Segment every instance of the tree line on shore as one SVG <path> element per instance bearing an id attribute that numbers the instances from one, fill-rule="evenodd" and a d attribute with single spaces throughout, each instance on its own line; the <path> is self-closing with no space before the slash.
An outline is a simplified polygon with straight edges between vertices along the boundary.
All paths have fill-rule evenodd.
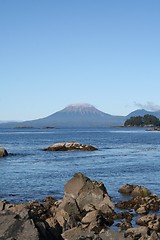
<path id="1" fill-rule="evenodd" d="M 140 127 L 151 126 L 155 127 L 156 126 L 160 126 L 160 120 L 156 117 L 153 115 L 147 114 L 143 116 L 137 116 L 131 117 L 125 121 L 124 126 L 127 127 L 129 126 L 134 127 Z"/>

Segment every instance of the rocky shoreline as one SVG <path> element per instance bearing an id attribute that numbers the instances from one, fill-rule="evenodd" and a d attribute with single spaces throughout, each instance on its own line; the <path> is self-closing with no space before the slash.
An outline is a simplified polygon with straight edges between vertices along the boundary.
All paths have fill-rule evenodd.
<path id="1" fill-rule="evenodd" d="M 0 201 L 0 239 L 3 240 L 82 240 L 138 240 L 156 240 L 160 239 L 160 217 L 158 213 L 160 205 L 160 199 L 157 195 L 153 194 L 146 188 L 142 186 L 125 184 L 126 185 L 119 189 L 119 192 L 130 196 L 129 200 L 122 202 L 114 203 L 108 193 L 103 183 L 92 180 L 81 173 L 76 173 L 66 184 L 64 187 L 64 196 L 62 200 L 57 200 L 52 197 L 48 197 L 41 202 L 33 201 L 21 204 L 13 204 L 6 201 Z M 117 231 L 114 230 L 116 225 Z"/>

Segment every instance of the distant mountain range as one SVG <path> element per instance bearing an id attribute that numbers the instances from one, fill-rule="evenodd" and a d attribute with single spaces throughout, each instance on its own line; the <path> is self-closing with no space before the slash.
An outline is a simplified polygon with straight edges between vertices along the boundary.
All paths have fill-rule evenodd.
<path id="1" fill-rule="evenodd" d="M 102 127 L 121 126 L 124 124 L 125 120 L 133 116 L 143 116 L 146 114 L 150 114 L 160 118 L 160 111 L 154 112 L 147 111 L 143 109 L 134 111 L 132 112 L 126 116 L 116 116 L 105 113 L 99 110 L 93 106 L 89 104 L 72 104 L 74 105 L 70 105 L 63 109 L 55 113 L 44 118 L 29 121 L 17 122 L 0 123 L 0 128 L 50 128 L 54 127 L 56 128 L 60 128 L 89 127 Z"/>

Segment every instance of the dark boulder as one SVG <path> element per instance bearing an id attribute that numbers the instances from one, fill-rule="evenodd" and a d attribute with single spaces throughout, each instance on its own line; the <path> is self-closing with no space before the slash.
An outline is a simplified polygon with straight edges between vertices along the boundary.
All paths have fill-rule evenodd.
<path id="1" fill-rule="evenodd" d="M 50 226 L 48 222 L 48 218 L 50 217 L 51 219 L 52 213 L 46 207 L 41 204 L 35 201 L 27 203 L 21 204 L 11 204 L 4 201 L 0 201 L 0 239 L 3 240 L 23 240 L 30 240 L 28 239 L 37 240 L 62 240 L 61 235 L 62 231 L 60 226 L 58 223 L 54 225 Z"/>
<path id="2" fill-rule="evenodd" d="M 2 147 L 0 147 L 0 157 L 3 157 L 8 156 L 8 153 L 6 149 Z"/>
<path id="3" fill-rule="evenodd" d="M 123 194 L 124 194 L 128 195 L 132 193 L 132 192 L 136 186 L 137 185 L 126 184 L 122 186 L 118 191 L 119 192 Z"/>
<path id="4" fill-rule="evenodd" d="M 25 217 L 21 217 L 19 214 L 11 212 L 12 211 L 2 211 L 4 212 L 0 212 L 0 239 L 3 240 L 11 239 L 22 240 L 26 240 L 30 239 L 35 240 L 39 240 L 39 234 L 37 229 L 32 219 L 30 219 L 28 213 L 26 213 Z"/>
<path id="5" fill-rule="evenodd" d="M 151 194 L 150 190 L 143 186 L 136 185 L 126 184 L 127 185 L 122 186 L 118 191 L 123 194 L 130 195 L 130 194 L 135 197 L 136 196 L 140 196 L 145 197 L 151 195 Z"/>

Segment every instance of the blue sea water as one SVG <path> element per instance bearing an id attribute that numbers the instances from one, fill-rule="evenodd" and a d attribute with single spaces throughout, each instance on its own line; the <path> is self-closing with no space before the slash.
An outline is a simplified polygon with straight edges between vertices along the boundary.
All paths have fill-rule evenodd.
<path id="1" fill-rule="evenodd" d="M 0 158 L 0 199 L 5 199 L 11 202 L 26 202 L 34 199 L 39 201 L 48 196 L 52 196 L 59 199 L 63 197 L 63 191 L 65 183 L 77 172 L 81 172 L 90 178 L 104 183 L 108 192 L 115 203 L 122 198 L 117 190 L 124 184 L 128 183 L 133 184 L 143 185 L 147 187 L 154 193 L 160 196 L 160 132 L 148 131 L 142 128 L 138 129 L 124 128 L 109 128 L 105 129 L 11 129 L 0 129 L 0 145 L 6 148 L 8 152 L 14 154 L 5 158 Z M 91 144 L 99 149 L 92 152 L 83 151 L 51 152 L 43 151 L 43 149 L 54 143 L 64 141 L 77 141 L 86 144 Z"/>

